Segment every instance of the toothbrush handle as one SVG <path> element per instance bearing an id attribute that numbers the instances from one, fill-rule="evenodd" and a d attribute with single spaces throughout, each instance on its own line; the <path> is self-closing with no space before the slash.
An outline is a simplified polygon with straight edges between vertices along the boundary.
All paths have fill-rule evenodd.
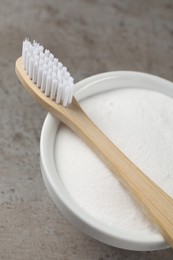
<path id="1" fill-rule="evenodd" d="M 83 111 L 78 104 L 74 98 L 73 102 L 72 107 L 66 108 L 69 112 L 72 118 L 66 124 L 71 127 L 72 130 L 78 134 L 103 161 L 107 166 L 118 178 L 122 183 L 131 193 L 136 200 L 142 207 L 145 211 L 152 222 L 156 224 L 165 239 L 172 248 L 173 246 L 173 199 L 170 197 L 150 179 L 138 168 L 105 136 L 91 121 Z"/>

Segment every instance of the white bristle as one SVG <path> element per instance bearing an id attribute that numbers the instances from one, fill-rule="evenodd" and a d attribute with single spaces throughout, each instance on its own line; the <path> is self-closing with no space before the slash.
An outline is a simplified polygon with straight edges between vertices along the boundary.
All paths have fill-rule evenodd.
<path id="1" fill-rule="evenodd" d="M 38 68 L 43 67 L 44 63 L 43 59 L 39 59 L 39 63 Z"/>
<path id="2" fill-rule="evenodd" d="M 39 53 L 42 53 L 44 51 L 44 47 L 40 45 L 41 46 L 38 46 Z"/>
<path id="3" fill-rule="evenodd" d="M 59 83 L 56 96 L 56 103 L 60 103 L 61 99 L 63 102 L 63 96 L 62 98 L 63 90 L 62 92 L 63 88 L 63 87 L 62 83 Z"/>
<path id="4" fill-rule="evenodd" d="M 54 55 L 51 53 L 50 52 L 49 58 L 52 62 L 54 59 Z"/>
<path id="5" fill-rule="evenodd" d="M 50 51 L 46 49 L 45 52 L 45 56 L 48 57 L 50 53 Z"/>
<path id="6" fill-rule="evenodd" d="M 30 56 L 31 56 L 29 52 L 26 54 L 26 64 L 25 62 L 26 66 L 26 70 L 28 74 L 29 72 L 29 62 Z"/>
<path id="7" fill-rule="evenodd" d="M 51 83 L 52 79 L 48 74 L 46 81 L 45 95 L 48 96 L 50 95 L 50 89 L 51 91 L 50 87 L 51 89 Z"/>
<path id="8" fill-rule="evenodd" d="M 58 69 L 57 66 L 53 66 L 53 73 L 57 74 L 58 73 Z"/>
<path id="9" fill-rule="evenodd" d="M 72 84 L 73 84 L 74 79 L 70 76 L 69 79 L 69 83 Z"/>
<path id="10" fill-rule="evenodd" d="M 26 71 L 26 62 L 27 52 L 27 48 L 24 48 L 23 61 L 24 68 Z"/>
<path id="11" fill-rule="evenodd" d="M 33 66 L 33 76 L 32 80 L 35 85 L 37 82 L 38 66 L 38 62 L 35 62 Z"/>
<path id="12" fill-rule="evenodd" d="M 53 60 L 54 65 L 58 65 L 58 59 L 56 58 L 54 58 L 54 62 Z"/>
<path id="13" fill-rule="evenodd" d="M 40 54 L 39 57 L 40 55 L 40 60 L 43 60 L 44 58 L 44 53 L 42 52 L 38 53 Z"/>
<path id="14" fill-rule="evenodd" d="M 74 84 L 73 84 L 71 85 L 70 86 L 70 92 L 68 102 L 69 105 L 72 101 L 74 92 Z"/>
<path id="15" fill-rule="evenodd" d="M 28 39 L 24 39 L 22 47 L 22 60 L 24 68 L 29 77 L 38 88 L 41 88 L 41 90 L 45 95 L 50 97 L 51 100 L 55 100 L 58 103 L 62 103 L 63 106 L 66 106 L 72 102 L 74 91 L 74 86 L 73 79 L 65 66 L 56 58 L 54 56 L 50 51 L 46 49 L 38 43 L 34 41 L 31 43 Z"/>
<path id="16" fill-rule="evenodd" d="M 37 84 L 36 84 L 40 89 L 41 85 L 42 79 L 43 68 L 42 67 L 38 67 L 37 81 Z"/>
<path id="17" fill-rule="evenodd" d="M 48 67 L 52 69 L 53 67 L 53 63 L 54 62 L 50 61 L 49 60 Z"/>
<path id="18" fill-rule="evenodd" d="M 26 53 L 26 47 L 27 43 L 25 39 L 23 42 L 22 51 L 22 58 L 23 64 L 25 59 Z"/>
<path id="19" fill-rule="evenodd" d="M 29 76 L 31 80 L 33 77 L 33 63 L 34 61 L 32 57 L 29 59 Z"/>
<path id="20" fill-rule="evenodd" d="M 68 81 L 70 77 L 70 73 L 67 71 L 64 76 L 64 78 Z"/>
<path id="21" fill-rule="evenodd" d="M 51 74 L 52 78 L 52 79 L 57 77 L 56 73 L 55 73 L 53 70 Z"/>
<path id="22" fill-rule="evenodd" d="M 67 106 L 68 102 L 69 95 L 70 89 L 69 91 L 69 86 L 66 86 L 63 90 L 63 106 Z"/>
<path id="23" fill-rule="evenodd" d="M 41 89 L 42 92 L 45 92 L 46 86 L 47 74 L 49 73 L 45 70 L 44 69 L 42 76 Z"/>
<path id="24" fill-rule="evenodd" d="M 48 74 L 51 78 L 52 74 L 52 69 L 48 67 Z"/>
<path id="25" fill-rule="evenodd" d="M 62 74 L 64 77 L 67 71 L 67 68 L 64 66 L 63 65 L 62 72 Z"/>
<path id="26" fill-rule="evenodd" d="M 55 78 L 54 80 L 53 78 L 51 87 L 50 98 L 51 100 L 55 99 L 56 92 L 58 87 L 58 82 Z"/>
<path id="27" fill-rule="evenodd" d="M 58 62 L 58 69 L 60 69 L 61 70 L 63 66 L 64 65 L 60 62 Z"/>
<path id="28" fill-rule="evenodd" d="M 46 64 L 50 63 L 49 62 L 49 58 L 47 57 L 45 57 L 44 62 Z"/>

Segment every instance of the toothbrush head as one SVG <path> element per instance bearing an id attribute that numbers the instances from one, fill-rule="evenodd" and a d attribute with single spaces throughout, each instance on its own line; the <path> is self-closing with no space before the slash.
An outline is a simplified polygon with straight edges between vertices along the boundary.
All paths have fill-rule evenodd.
<path id="1" fill-rule="evenodd" d="M 71 76 L 66 67 L 56 58 L 54 56 L 51 52 L 38 43 L 34 41 L 30 42 L 28 38 L 23 41 L 22 52 L 22 57 L 23 67 L 30 79 L 46 96 L 50 97 L 51 100 L 55 100 L 56 103 L 62 103 L 63 107 L 69 105 L 72 101 L 74 93 L 74 80 Z"/>

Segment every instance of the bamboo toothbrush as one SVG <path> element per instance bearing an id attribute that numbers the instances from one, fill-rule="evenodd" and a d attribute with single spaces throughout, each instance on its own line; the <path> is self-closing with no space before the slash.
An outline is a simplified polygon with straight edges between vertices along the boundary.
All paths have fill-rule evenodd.
<path id="1" fill-rule="evenodd" d="M 66 68 L 53 55 L 50 51 L 46 50 L 40 45 L 34 41 L 32 44 L 27 38 L 23 43 L 22 56 L 16 60 L 16 73 L 22 84 L 41 105 L 48 111 L 68 126 L 84 140 L 88 145 L 104 162 L 130 192 L 136 200 L 142 207 L 152 222 L 155 223 L 169 245 L 173 248 L 173 199 L 170 197 L 143 173 L 101 132 L 87 116 L 74 97 L 74 85 L 73 80 Z"/>

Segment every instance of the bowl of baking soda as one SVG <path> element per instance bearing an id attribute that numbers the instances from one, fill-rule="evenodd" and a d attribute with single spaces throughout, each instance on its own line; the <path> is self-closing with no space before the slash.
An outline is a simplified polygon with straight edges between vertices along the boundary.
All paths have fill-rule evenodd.
<path id="1" fill-rule="evenodd" d="M 41 168 L 44 181 L 48 191 L 51 197 L 60 210 L 68 220 L 88 235 L 106 244 L 124 249 L 141 251 L 152 250 L 160 250 L 168 247 L 163 237 L 152 223 L 148 220 L 146 216 L 128 192 L 117 179 L 115 175 L 110 171 L 80 138 L 67 127 L 49 113 L 46 118 L 42 129 L 40 149 L 41 159 Z M 173 116 L 173 83 L 162 78 L 144 73 L 125 71 L 102 73 L 83 80 L 76 84 L 75 89 L 75 96 L 84 110 L 92 120 L 120 150 L 148 176 L 170 196 L 173 198 Z"/>

